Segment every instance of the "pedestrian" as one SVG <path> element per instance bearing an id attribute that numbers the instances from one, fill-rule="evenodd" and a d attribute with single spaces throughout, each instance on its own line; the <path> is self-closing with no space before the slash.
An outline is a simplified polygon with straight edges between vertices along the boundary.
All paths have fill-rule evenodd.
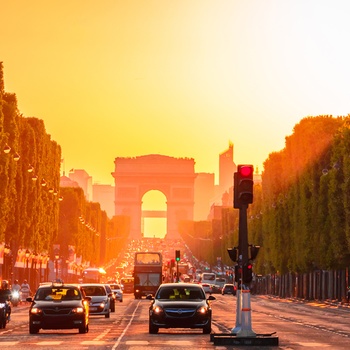
<path id="1" fill-rule="evenodd" d="M 26 303 L 27 296 L 28 298 L 31 294 L 30 286 L 29 285 L 26 279 L 25 279 L 22 284 L 21 287 L 20 292 L 21 290 L 22 297 L 22 301 L 25 301 Z"/>
<path id="2" fill-rule="evenodd" d="M 20 287 L 19 283 L 17 279 L 13 282 L 15 283 L 12 285 L 12 291 L 16 291 L 19 292 L 21 288 L 21 285 Z"/>
<path id="3" fill-rule="evenodd" d="M 10 321 L 11 309 L 10 303 L 11 297 L 11 291 L 9 287 L 9 282 L 6 280 L 2 280 L 1 284 L 0 295 L 0 302 L 6 304 L 6 306 L 8 317 L 8 321 Z"/>

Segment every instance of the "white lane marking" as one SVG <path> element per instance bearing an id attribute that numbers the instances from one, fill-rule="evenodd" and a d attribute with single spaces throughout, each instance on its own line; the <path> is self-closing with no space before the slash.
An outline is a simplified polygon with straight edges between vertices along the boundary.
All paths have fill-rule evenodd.
<path id="1" fill-rule="evenodd" d="M 94 337 L 94 341 L 98 341 L 110 332 L 111 328 L 106 329 L 105 331 L 95 338 Z"/>
<path id="2" fill-rule="evenodd" d="M 61 345 L 62 343 L 62 341 L 43 341 L 35 343 L 36 345 L 43 346 Z"/>
<path id="3" fill-rule="evenodd" d="M 124 329 L 122 333 L 119 337 L 116 342 L 112 348 L 112 350 L 115 350 L 118 346 L 120 343 L 122 339 L 126 333 L 132 322 L 135 316 L 137 310 L 141 302 L 141 300 L 140 300 L 137 305 L 128 324 Z"/>

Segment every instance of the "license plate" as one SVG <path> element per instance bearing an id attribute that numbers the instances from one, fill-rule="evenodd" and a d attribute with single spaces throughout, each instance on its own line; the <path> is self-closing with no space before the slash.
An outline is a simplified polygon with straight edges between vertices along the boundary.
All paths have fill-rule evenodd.
<path id="1" fill-rule="evenodd" d="M 90 307 L 89 310 L 92 311 L 97 311 L 97 307 Z"/>

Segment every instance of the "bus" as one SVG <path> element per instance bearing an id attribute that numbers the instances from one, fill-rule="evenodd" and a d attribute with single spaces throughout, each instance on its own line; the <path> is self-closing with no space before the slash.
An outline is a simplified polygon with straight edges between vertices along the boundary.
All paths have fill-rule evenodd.
<path id="1" fill-rule="evenodd" d="M 135 299 L 140 299 L 144 296 L 150 294 L 154 295 L 158 288 L 162 282 L 163 275 L 162 274 L 162 254 L 159 252 L 136 252 L 134 260 L 134 293 Z"/>
<path id="2" fill-rule="evenodd" d="M 217 274 L 208 272 L 204 272 L 201 274 L 200 283 L 204 283 L 212 285 L 215 285 L 216 281 L 216 275 Z"/>
<path id="3" fill-rule="evenodd" d="M 82 277 L 83 283 L 106 283 L 106 272 L 103 268 L 99 267 L 101 268 L 87 268 L 83 270 Z"/>

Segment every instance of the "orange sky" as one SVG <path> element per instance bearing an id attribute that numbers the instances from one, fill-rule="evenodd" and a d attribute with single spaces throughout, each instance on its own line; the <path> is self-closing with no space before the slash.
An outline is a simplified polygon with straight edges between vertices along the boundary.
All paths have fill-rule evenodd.
<path id="1" fill-rule="evenodd" d="M 230 140 L 235 144 L 235 163 L 251 163 L 262 169 L 262 164 L 271 152 L 283 149 L 285 136 L 292 134 L 294 125 L 307 115 L 347 115 L 350 111 L 350 81 L 348 33 L 349 1 L 297 0 L 175 0 L 63 0 L 59 1 L 35 0 L 0 0 L 0 60 L 4 65 L 5 90 L 17 94 L 19 110 L 26 116 L 33 116 L 44 120 L 47 132 L 62 146 L 65 170 L 84 169 L 92 176 L 94 182 L 113 184 L 114 158 L 121 156 L 135 156 L 155 153 L 178 157 L 195 158 L 197 172 L 218 172 L 218 154 L 227 148 Z"/>

